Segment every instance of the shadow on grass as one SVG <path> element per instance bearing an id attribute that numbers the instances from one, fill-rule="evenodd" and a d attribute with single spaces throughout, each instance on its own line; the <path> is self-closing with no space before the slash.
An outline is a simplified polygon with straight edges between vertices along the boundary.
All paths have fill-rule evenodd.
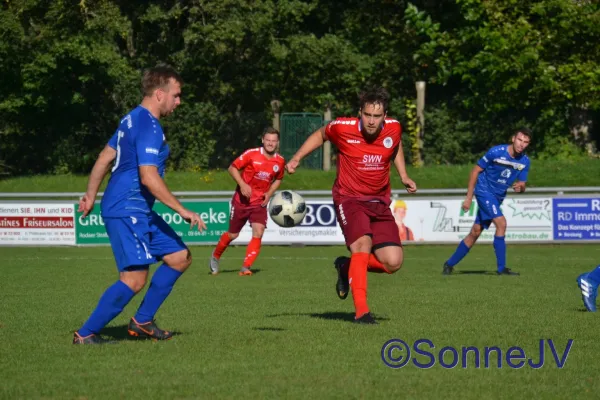
<path id="1" fill-rule="evenodd" d="M 454 271 L 452 275 L 497 275 L 495 271 L 477 270 L 469 270 L 465 271 Z"/>
<path id="2" fill-rule="evenodd" d="M 118 326 L 105 327 L 100 333 L 100 335 L 108 337 L 114 339 L 118 341 L 143 341 L 149 339 L 143 338 L 138 338 L 129 336 L 128 331 L 128 325 L 122 325 Z M 181 332 L 177 332 L 173 331 L 173 336 L 181 335 Z"/>
<path id="3" fill-rule="evenodd" d="M 286 330 L 282 328 L 272 327 L 256 327 L 252 329 L 254 330 L 261 331 L 273 331 L 275 332 L 284 331 Z"/>
<path id="4" fill-rule="evenodd" d="M 224 273 L 237 273 L 241 270 L 239 269 L 229 269 L 227 270 L 220 270 L 218 275 Z M 262 270 L 260 269 L 251 269 L 254 275 L 255 274 L 259 273 Z M 209 272 L 208 273 L 209 275 L 213 275 Z"/>
<path id="5" fill-rule="evenodd" d="M 355 314 L 352 312 L 323 312 L 321 313 L 286 313 L 267 315 L 268 318 L 273 318 L 289 316 L 307 316 L 313 318 L 328 320 L 336 320 L 349 322 L 353 322 L 355 318 Z M 372 313 L 375 319 L 379 321 L 388 321 L 389 318 L 379 315 Z"/>

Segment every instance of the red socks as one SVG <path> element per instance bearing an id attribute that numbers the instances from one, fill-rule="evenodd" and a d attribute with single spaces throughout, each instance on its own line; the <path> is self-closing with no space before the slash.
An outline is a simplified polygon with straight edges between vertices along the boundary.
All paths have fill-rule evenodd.
<path id="1" fill-rule="evenodd" d="M 351 257 L 349 269 L 349 281 L 354 303 L 356 315 L 356 319 L 369 312 L 369 310 L 367 303 L 367 269 L 370 254 L 366 253 L 354 253 Z"/>
<path id="2" fill-rule="evenodd" d="M 382 273 L 390 274 L 391 272 L 387 270 L 385 266 L 372 254 L 364 253 L 355 253 L 351 255 L 348 275 L 356 313 L 354 317 L 358 318 L 370 311 L 367 304 L 367 272 Z"/>
<path id="3" fill-rule="evenodd" d="M 261 238 L 252 237 L 252 238 L 247 247 L 246 257 L 245 258 L 243 264 L 244 267 L 250 268 L 259 254 L 261 249 Z"/>
<path id="4" fill-rule="evenodd" d="M 213 253 L 213 255 L 218 261 L 222 255 L 227 248 L 229 244 L 232 240 L 229 235 L 227 231 L 221 235 L 221 236 L 217 245 Z"/>
<path id="5" fill-rule="evenodd" d="M 384 273 L 391 274 L 391 272 L 378 260 L 377 259 L 374 254 L 370 254 L 369 260 L 368 263 L 368 272 L 379 273 Z"/>

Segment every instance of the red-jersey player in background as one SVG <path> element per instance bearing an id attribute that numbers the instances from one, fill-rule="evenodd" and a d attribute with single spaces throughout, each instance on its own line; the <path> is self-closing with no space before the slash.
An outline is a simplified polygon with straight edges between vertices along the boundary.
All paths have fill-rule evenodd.
<path id="1" fill-rule="evenodd" d="M 332 191 L 337 218 L 352 257 L 339 257 L 333 262 L 339 274 L 335 292 L 344 300 L 351 288 L 355 309 L 355 323 L 377 323 L 371 314 L 367 302 L 367 271 L 392 274 L 401 268 L 403 261 L 403 251 L 397 227 L 391 209 L 390 163 L 394 164 L 408 192 L 413 194 L 417 189 L 416 185 L 407 175 L 401 140 L 401 126 L 398 121 L 386 118 L 390 94 L 383 88 L 373 88 L 360 94 L 360 118 L 338 118 L 313 133 L 303 144 L 286 166 L 289 173 L 294 173 L 301 160 L 328 140 L 338 147 L 337 176 Z"/>
<path id="2" fill-rule="evenodd" d="M 228 169 L 229 172 L 238 185 L 232 200 L 230 221 L 228 231 L 222 235 L 211 257 L 209 266 L 212 274 L 216 275 L 219 271 L 219 260 L 231 241 L 236 239 L 246 222 L 250 222 L 252 230 L 252 238 L 247 247 L 246 255 L 239 276 L 252 275 L 251 266 L 259 254 L 261 247 L 261 241 L 267 222 L 267 206 L 271 197 L 278 188 L 283 178 L 285 161 L 276 151 L 279 144 L 279 132 L 271 126 L 264 131 L 262 139 L 263 146 L 247 150 L 232 163 Z"/>

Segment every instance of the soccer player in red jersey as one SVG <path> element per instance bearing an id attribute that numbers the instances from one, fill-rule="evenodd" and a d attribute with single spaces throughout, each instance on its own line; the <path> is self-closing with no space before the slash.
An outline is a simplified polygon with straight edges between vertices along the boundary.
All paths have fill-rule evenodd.
<path id="1" fill-rule="evenodd" d="M 389 95 L 385 88 L 372 88 L 360 94 L 360 118 L 338 118 L 313 133 L 303 144 L 286 166 L 288 173 L 294 173 L 301 160 L 328 140 L 338 147 L 337 176 L 332 191 L 337 218 L 352 257 L 338 257 L 334 263 L 338 273 L 336 292 L 341 299 L 345 299 L 351 289 L 355 308 L 355 323 L 377 323 L 370 312 L 367 303 L 367 272 L 392 274 L 401 268 L 403 261 L 403 251 L 396 222 L 390 208 L 391 201 L 390 164 L 394 164 L 408 192 L 413 194 L 417 189 L 416 184 L 410 179 L 406 171 L 401 140 L 401 126 L 398 121 L 387 118 Z"/>
<path id="2" fill-rule="evenodd" d="M 228 171 L 238 185 L 232 200 L 231 213 L 228 231 L 222 235 L 211 257 L 209 267 L 213 275 L 219 274 L 219 261 L 223 253 L 231 242 L 236 239 L 247 221 L 252 225 L 252 238 L 247 247 L 246 255 L 239 276 L 247 276 L 252 275 L 251 267 L 260 252 L 262 238 L 267 222 L 267 206 L 271 197 L 278 188 L 284 175 L 285 159 L 276 153 L 279 143 L 279 131 L 269 126 L 264 132 L 262 139 L 263 146 L 247 150 L 230 165 Z"/>

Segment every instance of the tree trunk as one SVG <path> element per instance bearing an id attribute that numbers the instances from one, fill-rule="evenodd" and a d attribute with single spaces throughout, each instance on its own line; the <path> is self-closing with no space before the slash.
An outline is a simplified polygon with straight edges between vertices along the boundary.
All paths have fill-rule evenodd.
<path id="1" fill-rule="evenodd" d="M 586 106 L 573 110 L 570 123 L 571 129 L 570 127 L 571 133 L 579 145 L 584 148 L 589 155 L 595 155 L 597 151 L 596 146 L 591 134 L 593 121 Z"/>

